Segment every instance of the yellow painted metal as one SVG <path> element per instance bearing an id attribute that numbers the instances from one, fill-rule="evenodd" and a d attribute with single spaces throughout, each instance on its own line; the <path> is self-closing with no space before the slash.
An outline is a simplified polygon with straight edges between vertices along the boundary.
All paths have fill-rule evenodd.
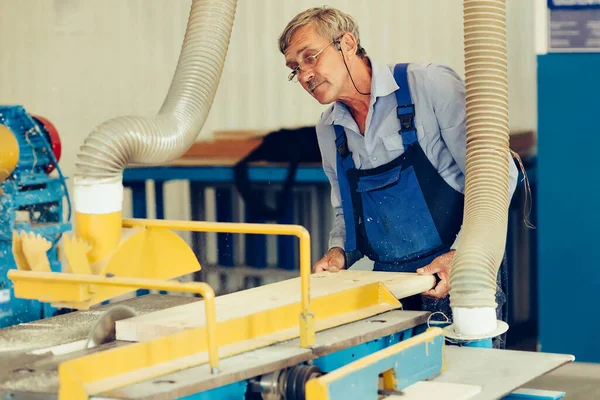
<path id="1" fill-rule="evenodd" d="M 68 265 L 64 265 L 63 271 L 79 274 L 92 274 L 92 270 L 88 258 L 88 254 L 91 249 L 91 245 L 81 238 L 74 236 L 70 237 L 67 235 L 62 235 L 65 257 L 68 261 Z"/>
<path id="2" fill-rule="evenodd" d="M 147 228 L 149 229 L 124 229 L 121 243 L 116 250 L 108 259 L 91 264 L 92 274 L 102 276 L 108 274 L 120 277 L 125 277 L 151 279 L 171 279 L 197 271 L 201 268 L 196 256 L 183 239 L 175 233 L 168 230 Z M 80 309 L 86 309 L 93 305 L 132 291 L 130 287 L 118 287 L 105 286 L 96 288 L 86 301 L 66 300 L 56 299 L 54 305 L 64 307 Z M 69 265 L 81 257 L 82 255 L 73 259 L 68 259 Z M 76 271 L 78 267 L 70 266 L 72 272 Z M 86 251 L 82 246 L 79 251 Z"/>
<path id="3" fill-rule="evenodd" d="M 23 252 L 29 264 L 31 271 L 50 272 L 51 270 L 50 263 L 46 252 L 51 249 L 51 243 L 39 234 L 21 231 L 20 233 Z"/>
<path id="4" fill-rule="evenodd" d="M 319 377 L 311 379 L 307 382 L 305 387 L 306 399 L 315 400 L 330 400 L 328 387 L 334 382 L 339 380 L 350 374 L 363 369 L 414 346 L 424 343 L 426 344 L 431 342 L 438 337 L 444 337 L 443 329 L 435 327 L 433 328 L 428 328 L 425 332 L 369 355 Z M 386 383 L 384 374 L 384 384 Z M 390 379 L 388 375 L 388 385 Z"/>
<path id="5" fill-rule="evenodd" d="M 117 248 L 121 240 L 122 231 L 121 227 L 122 219 L 122 213 L 119 211 L 106 214 L 88 214 L 77 212 L 75 214 L 75 235 L 88 243 L 92 247 L 87 257 L 91 263 L 99 261 L 111 255 Z"/>
<path id="6" fill-rule="evenodd" d="M 96 395 L 128 385 L 154 378 L 179 370 L 207 363 L 205 344 L 205 327 L 198 327 L 148 341 L 87 356 L 77 360 L 77 364 L 70 364 L 73 369 L 85 374 L 94 374 L 95 381 L 88 381 L 87 376 L 81 375 L 77 378 L 89 383 L 85 385 L 89 395 Z M 280 342 L 298 337 L 297 321 L 294 317 L 300 309 L 300 304 L 297 303 L 234 319 L 217 322 L 217 343 L 219 347 L 219 356 L 223 358 L 264 347 Z M 316 330 L 322 330 L 369 317 L 399 307 L 399 303 L 382 284 L 374 283 L 313 299 L 316 317 Z M 99 364 L 108 366 L 103 376 L 100 376 Z M 389 298 L 390 304 L 376 303 Z M 350 305 L 340 307 L 345 301 L 349 301 Z M 355 309 L 357 305 L 362 306 L 360 310 Z M 126 364 L 119 360 L 127 360 Z"/>
<path id="7" fill-rule="evenodd" d="M 69 263 L 65 269 L 73 273 L 89 271 L 87 276 L 91 277 L 108 274 L 121 277 L 152 279 L 172 279 L 199 270 L 200 266 L 196 257 L 184 240 L 173 232 L 161 229 L 136 229 L 127 233 L 117 249 L 108 260 L 89 265 L 85 257 L 89 247 L 79 238 L 65 238 L 65 254 Z M 77 286 L 75 281 L 66 279 L 60 281 L 60 285 L 47 285 L 44 280 L 54 276 L 43 275 L 43 278 L 34 274 L 27 276 L 29 279 L 24 291 L 16 291 L 15 296 L 34 299 L 58 306 L 79 309 L 87 309 L 91 306 L 132 291 L 136 289 L 125 285 L 104 285 L 83 290 Z M 30 266 L 36 256 L 33 250 L 25 248 L 28 243 L 21 243 L 25 240 L 14 231 L 12 236 L 19 240 L 13 240 L 13 254 L 20 270 L 28 271 L 50 271 L 49 265 L 45 270 L 40 262 L 34 267 Z"/>
<path id="8" fill-rule="evenodd" d="M 382 375 L 383 379 L 383 386 L 384 390 L 396 391 L 397 389 L 397 380 L 394 369 L 389 369 L 385 371 L 384 371 Z"/>
<path id="9" fill-rule="evenodd" d="M 12 251 L 18 269 L 24 270 L 50 272 L 51 270 L 49 261 L 47 256 L 47 252 L 51 247 L 51 243 L 40 235 L 32 232 L 19 231 L 21 232 L 13 231 L 12 240 Z"/>
<path id="10" fill-rule="evenodd" d="M 302 347 L 311 347 L 315 342 L 315 331 L 337 326 L 401 307 L 400 302 L 380 283 L 367 284 L 315 298 L 311 307 L 309 280 L 311 271 L 310 256 L 310 235 L 304 227 L 295 225 L 230 223 L 125 219 L 122 221 L 123 235 L 114 253 L 90 265 L 93 275 L 12 270 L 7 274 L 14 284 L 16 297 L 33 299 L 73 308 L 83 309 L 116 296 L 139 288 L 178 291 L 214 293 L 205 283 L 182 283 L 159 281 L 147 278 L 169 279 L 199 269 L 198 261 L 185 242 L 170 230 L 259 234 L 292 235 L 299 238 L 300 254 L 301 296 L 297 303 L 214 324 L 210 322 L 206 325 L 149 341 L 97 353 L 63 363 L 58 369 L 61 382 L 60 398 L 74 399 L 123 386 L 181 369 L 208 362 L 213 366 L 217 365 L 216 346 L 221 346 L 221 357 L 236 354 L 297 337 Z M 211 300 L 206 312 L 208 321 L 215 321 L 214 304 Z M 69 257 L 71 262 L 78 262 L 84 254 Z M 88 251 L 87 246 L 75 246 L 80 253 Z M 71 272 L 79 270 L 70 266 Z M 99 275 L 112 274 L 110 278 Z"/>
<path id="11" fill-rule="evenodd" d="M 67 387 L 69 382 L 78 382 L 88 395 L 96 394 L 179 370 L 208 362 L 213 365 L 210 354 L 211 350 L 209 338 L 213 337 L 221 357 L 228 356 L 263 347 L 299 336 L 296 316 L 302 308 L 301 301 L 296 303 L 229 320 L 220 321 L 214 325 L 210 322 L 216 320 L 213 306 L 206 325 L 149 341 L 96 353 L 60 364 L 59 371 L 61 398 L 70 398 L 80 391 L 80 387 Z M 77 301 L 104 286 L 126 286 L 130 288 L 142 288 L 179 291 L 197 284 L 187 284 L 128 278 L 110 278 L 72 274 L 44 273 L 11 270 L 8 275 L 14 284 L 16 297 L 38 298 L 38 291 L 43 289 L 46 302 L 72 296 L 68 300 Z M 315 330 L 322 330 L 359 320 L 401 307 L 400 303 L 382 283 L 369 283 L 335 293 L 314 298 L 312 303 L 315 311 Z"/>
<path id="12" fill-rule="evenodd" d="M 173 291 L 200 294 L 204 300 L 207 325 L 204 329 L 203 343 L 180 342 L 165 346 L 160 340 L 143 343 L 145 352 L 136 356 L 113 359 L 107 364 L 93 360 L 94 356 L 101 358 L 110 358 L 110 351 L 65 362 L 59 366 L 60 389 L 59 390 L 59 399 L 74 399 L 87 398 L 86 384 L 105 378 L 105 374 L 132 372 L 131 364 L 142 363 L 147 367 L 173 359 L 173 354 L 180 355 L 182 349 L 189 349 L 200 345 L 208 354 L 208 360 L 212 370 L 216 373 L 220 364 L 217 345 L 217 331 L 214 290 L 207 284 L 202 282 L 188 282 L 184 283 L 135 278 L 106 277 L 48 272 L 38 272 L 10 270 L 7 276 L 14 282 L 15 296 L 23 298 L 38 298 L 34 292 L 44 285 L 48 302 L 74 295 L 73 288 L 77 288 L 80 295 L 92 293 L 102 287 L 119 287 L 131 290 L 141 289 Z M 130 353 L 132 346 L 119 349 Z M 91 364 L 86 363 L 88 357 Z M 86 397 L 80 397 L 83 392 Z"/>
<path id="13" fill-rule="evenodd" d="M 11 130 L 6 126 L 0 123 L 0 183 L 4 182 L 12 173 L 18 164 L 20 153 L 19 145 L 15 136 Z"/>
<path id="14" fill-rule="evenodd" d="M 19 270 L 31 270 L 28 262 L 23 250 L 20 234 L 16 231 L 12 231 L 12 251 L 14 260 L 16 265 Z"/>
<path id="15" fill-rule="evenodd" d="M 299 239 L 301 294 L 301 309 L 299 320 L 301 346 L 307 348 L 315 343 L 315 333 L 314 316 L 310 307 L 310 291 L 309 282 L 311 271 L 310 254 L 310 235 L 304 227 L 297 225 L 234 223 L 135 219 L 124 219 L 120 222 L 122 226 L 122 236 L 115 237 L 113 226 L 122 217 L 120 213 L 98 215 L 78 213 L 76 217 L 77 237 L 90 244 L 91 250 L 87 257 L 90 261 L 93 274 L 97 275 L 112 274 L 118 276 L 169 279 L 199 270 L 200 266 L 190 248 L 176 235 L 168 230 L 207 232 L 286 235 L 295 235 Z M 58 303 L 54 305 L 82 309 L 127 292 L 125 288 L 101 288 L 90 296 L 86 301 L 74 303 Z M 86 266 L 72 266 L 83 256 L 79 254 L 68 260 L 71 271 L 79 271 Z M 84 251 L 85 247 L 80 247 L 77 251 Z M 38 299 L 45 295 L 40 293 Z M 115 246 L 117 239 L 119 243 Z"/>
<path id="16" fill-rule="evenodd" d="M 307 348 L 315 343 L 314 315 L 310 307 L 310 292 L 309 281 L 311 272 L 310 251 L 310 236 L 308 232 L 303 226 L 297 225 L 267 224 L 235 223 L 192 221 L 178 221 L 135 219 L 123 219 L 123 226 L 133 228 L 160 228 L 187 231 L 233 233 L 256 234 L 289 235 L 295 236 L 299 238 L 301 294 L 301 310 L 299 323 L 300 329 L 300 341 L 302 347 Z"/>

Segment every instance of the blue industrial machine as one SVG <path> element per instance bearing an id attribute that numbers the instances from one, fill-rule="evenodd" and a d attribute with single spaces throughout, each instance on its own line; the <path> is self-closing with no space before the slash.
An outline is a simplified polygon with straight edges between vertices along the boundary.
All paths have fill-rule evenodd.
<path id="1" fill-rule="evenodd" d="M 16 267 L 12 251 L 13 231 L 38 234 L 52 244 L 47 253 L 52 271 L 60 271 L 60 264 L 57 243 L 63 232 L 71 231 L 70 215 L 65 220 L 63 212 L 63 200 L 67 199 L 69 215 L 70 205 L 65 179 L 58 165 L 61 148 L 59 136 L 53 125 L 44 118 L 31 115 L 20 105 L 0 107 L 0 328 L 51 316 L 54 311 L 49 305 L 33 300 L 19 299 L 14 296 L 11 282 L 7 277 L 7 271 Z"/>

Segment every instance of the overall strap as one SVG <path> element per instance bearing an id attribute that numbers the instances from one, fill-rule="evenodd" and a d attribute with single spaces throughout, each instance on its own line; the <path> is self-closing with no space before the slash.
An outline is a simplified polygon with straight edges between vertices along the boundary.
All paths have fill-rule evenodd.
<path id="1" fill-rule="evenodd" d="M 345 245 L 345 250 L 348 255 L 355 253 L 357 247 L 355 222 L 351 191 L 349 180 L 346 172 L 351 169 L 355 168 L 352 154 L 349 150 L 345 131 L 343 127 L 338 125 L 334 125 L 336 136 L 335 142 L 337 150 L 337 175 L 344 218 L 346 232 Z"/>
<path id="2" fill-rule="evenodd" d="M 356 167 L 353 160 L 352 154 L 349 149 L 347 141 L 347 137 L 345 131 L 343 127 L 339 125 L 334 125 L 336 136 L 335 142 L 338 156 L 341 158 L 341 162 L 344 170 L 345 171 Z"/>
<path id="3" fill-rule="evenodd" d="M 408 64 L 397 64 L 394 68 L 394 78 L 399 88 L 395 93 L 397 101 L 397 115 L 400 121 L 400 135 L 401 133 L 405 152 L 409 146 L 417 142 L 417 136 L 416 129 L 414 125 L 415 108 L 411 98 L 407 75 Z"/>

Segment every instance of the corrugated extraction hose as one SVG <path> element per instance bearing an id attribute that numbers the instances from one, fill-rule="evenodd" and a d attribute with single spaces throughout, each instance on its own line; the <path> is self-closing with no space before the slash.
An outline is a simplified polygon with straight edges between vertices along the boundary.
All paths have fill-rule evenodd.
<path id="1" fill-rule="evenodd" d="M 455 333 L 467 335 L 483 335 L 495 330 L 497 326 L 495 293 L 497 286 L 496 278 L 505 250 L 509 200 L 509 130 L 506 31 L 506 0 L 464 0 L 464 46 L 465 52 L 466 86 L 467 153 L 466 168 L 465 210 L 460 245 L 451 264 L 450 295 Z"/>
<path id="2" fill-rule="evenodd" d="M 177 159 L 192 145 L 203 126 L 213 101 L 220 79 L 228 48 L 237 4 L 237 0 L 193 0 L 180 56 L 169 91 L 161 108 L 155 117 L 122 116 L 106 121 L 96 128 L 85 140 L 78 157 L 74 182 L 74 193 L 76 216 L 76 234 L 92 244 L 91 261 L 99 260 L 114 250 L 121 239 L 121 217 L 123 195 L 122 176 L 125 167 L 132 164 L 160 164 Z"/>

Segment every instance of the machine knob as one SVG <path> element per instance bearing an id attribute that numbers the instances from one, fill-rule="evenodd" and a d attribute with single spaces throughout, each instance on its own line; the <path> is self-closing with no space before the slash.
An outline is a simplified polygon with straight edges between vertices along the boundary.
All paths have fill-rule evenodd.
<path id="1" fill-rule="evenodd" d="M 32 115 L 32 118 L 34 118 L 38 124 L 41 124 L 45 130 L 47 134 L 48 140 L 51 147 L 53 153 L 57 161 L 60 161 L 61 154 L 62 148 L 60 137 L 56 128 L 49 120 L 41 116 L 36 115 Z M 49 174 L 53 171 L 55 167 L 51 162 L 46 168 L 46 173 Z"/>

